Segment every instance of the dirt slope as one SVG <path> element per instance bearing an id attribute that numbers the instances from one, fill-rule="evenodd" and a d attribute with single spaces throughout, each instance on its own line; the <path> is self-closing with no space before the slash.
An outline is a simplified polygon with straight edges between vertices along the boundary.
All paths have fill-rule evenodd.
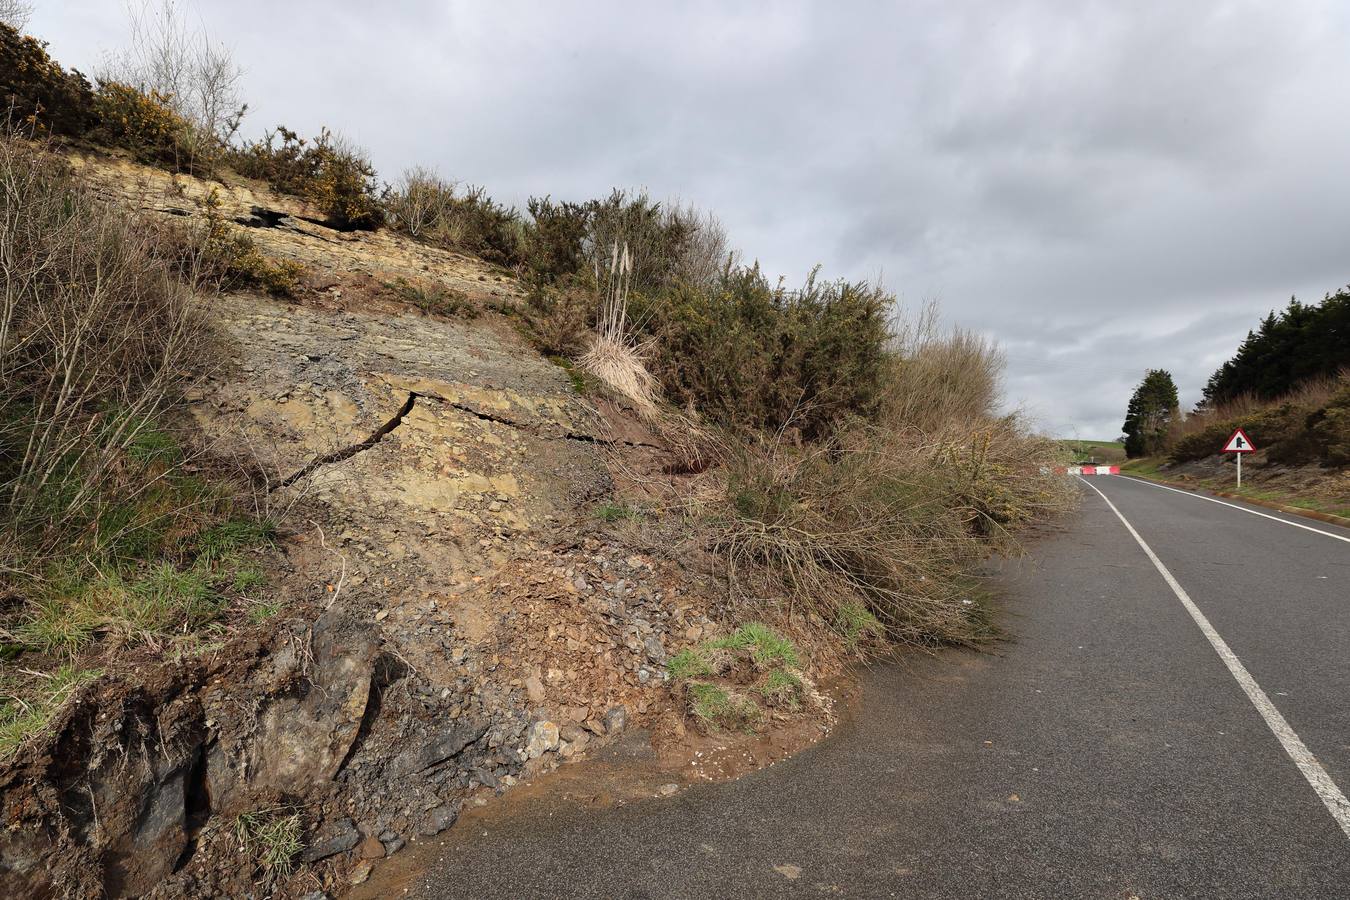
<path id="1" fill-rule="evenodd" d="M 381 283 L 399 277 L 463 292 L 480 309 L 508 308 L 522 293 L 507 275 L 481 262 L 390 233 L 338 233 L 303 203 L 243 182 L 208 183 L 93 155 L 72 160 L 116 202 L 180 218 L 201 216 L 208 196 L 268 254 L 303 261 L 312 274 L 296 303 L 243 293 L 206 301 L 228 349 L 229 365 L 204 375 L 190 396 L 190 413 L 214 456 L 244 465 L 259 482 L 258 503 L 281 518 L 284 540 L 269 568 L 271 587 L 287 603 L 276 619 L 234 633 L 196 656 L 119 670 L 116 665 L 66 710 L 51 738 L 0 770 L 0 874 L 14 896 L 298 896 L 363 881 L 377 860 L 453 824 L 461 808 L 596 747 L 637 721 L 677 737 L 682 728 L 662 664 L 679 647 L 713 634 L 720 588 L 680 551 L 678 529 L 654 538 L 608 527 L 594 508 L 634 473 L 660 474 L 669 454 L 628 410 L 578 395 L 564 372 L 534 352 L 503 315 L 488 312 L 470 322 L 428 317 L 391 300 Z M 241 813 L 274 818 L 295 811 L 303 823 L 301 866 L 290 876 L 257 864 L 258 849 L 235 831 Z"/>

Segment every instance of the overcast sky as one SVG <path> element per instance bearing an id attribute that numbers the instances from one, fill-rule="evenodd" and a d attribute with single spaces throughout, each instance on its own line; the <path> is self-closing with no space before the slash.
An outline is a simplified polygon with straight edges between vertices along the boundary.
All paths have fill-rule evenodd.
<path id="1" fill-rule="evenodd" d="M 197 15 L 245 66 L 250 133 L 281 122 L 308 134 L 327 124 L 367 147 L 385 178 L 420 162 L 517 204 L 533 193 L 582 200 L 617 186 L 639 187 L 716 211 L 745 255 L 796 281 L 817 262 L 828 276 L 883 279 L 910 308 L 936 298 L 947 321 L 995 336 L 1008 353 L 1007 397 L 1055 434 L 1100 438 L 1118 435 L 1128 396 L 1148 366 L 1172 370 L 1186 406 L 1259 317 L 1294 294 L 1311 301 L 1350 282 L 1350 3 L 1014 2 L 612 4 L 337 0 L 198 0 Z M 29 30 L 48 41 L 57 60 L 88 71 L 126 39 L 122 0 L 39 0 Z"/>

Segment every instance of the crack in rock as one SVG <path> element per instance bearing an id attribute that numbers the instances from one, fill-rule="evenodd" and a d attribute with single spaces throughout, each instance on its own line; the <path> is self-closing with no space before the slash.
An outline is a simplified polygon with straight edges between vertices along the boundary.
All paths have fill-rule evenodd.
<path id="1" fill-rule="evenodd" d="M 272 491 L 288 487 L 322 467 L 348 459 L 375 446 L 402 424 L 404 419 L 412 410 L 418 398 L 433 400 L 481 420 L 491 422 L 545 437 L 554 436 L 541 434 L 541 428 L 497 415 L 481 411 L 460 402 L 450 400 L 435 393 L 409 392 L 399 411 L 365 439 L 316 458 L 277 484 Z M 562 431 L 559 436 L 563 439 L 606 446 L 620 445 L 661 450 L 666 449 L 657 445 L 638 441 L 608 439 L 578 432 Z"/>

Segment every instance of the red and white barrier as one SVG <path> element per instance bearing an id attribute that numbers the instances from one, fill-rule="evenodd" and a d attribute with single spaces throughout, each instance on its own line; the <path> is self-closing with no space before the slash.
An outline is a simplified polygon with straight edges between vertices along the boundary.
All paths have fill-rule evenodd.
<path id="1" fill-rule="evenodd" d="M 1058 474 L 1079 475 L 1114 475 L 1119 474 L 1119 466 L 1113 465 L 1082 465 L 1080 466 L 1056 467 L 1054 471 Z"/>

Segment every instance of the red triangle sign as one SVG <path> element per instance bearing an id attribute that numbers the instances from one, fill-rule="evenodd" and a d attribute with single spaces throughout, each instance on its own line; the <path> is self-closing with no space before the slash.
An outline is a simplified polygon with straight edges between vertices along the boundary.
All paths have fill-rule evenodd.
<path id="1" fill-rule="evenodd" d="M 1221 452 L 1228 453 L 1249 453 L 1254 452 L 1255 448 L 1243 430 L 1239 428 L 1234 433 L 1228 440 Z"/>

